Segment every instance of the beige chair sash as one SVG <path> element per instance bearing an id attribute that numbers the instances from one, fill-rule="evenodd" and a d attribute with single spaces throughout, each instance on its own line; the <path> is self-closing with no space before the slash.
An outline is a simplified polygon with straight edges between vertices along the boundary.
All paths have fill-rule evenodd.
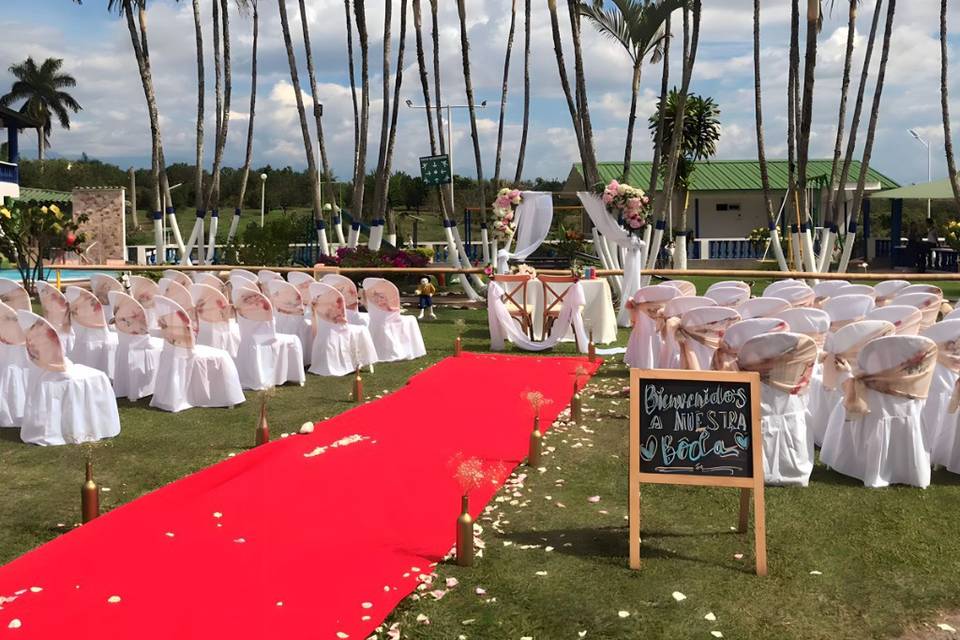
<path id="1" fill-rule="evenodd" d="M 666 305 L 666 301 L 635 302 L 632 299 L 627 302 L 627 307 L 630 311 L 631 321 L 634 325 L 640 313 L 643 313 L 656 323 L 659 329 L 664 323 L 664 318 L 663 313 Z"/>
<path id="2" fill-rule="evenodd" d="M 703 370 L 692 343 L 695 342 L 715 350 L 720 347 L 723 335 L 730 323 L 730 318 L 700 325 L 693 325 L 685 327 L 681 324 L 676 329 L 676 339 L 681 349 L 681 368 L 691 370 Z"/>
<path id="3" fill-rule="evenodd" d="M 844 320 L 831 321 L 830 328 L 830 332 L 834 333 L 843 328 L 849 325 L 860 321 L 864 319 L 864 315 L 860 317 Z"/>
<path id="4" fill-rule="evenodd" d="M 711 365 L 712 370 L 733 372 L 739 370 L 738 361 L 738 351 L 734 349 L 726 342 L 722 340 L 714 353 Z"/>
<path id="5" fill-rule="evenodd" d="M 960 342 L 956 341 L 951 341 L 938 344 L 937 363 L 955 373 L 960 374 Z M 948 413 L 956 413 L 960 407 L 960 377 L 958 377 L 948 407 Z"/>
<path id="6" fill-rule="evenodd" d="M 813 341 L 801 341 L 797 348 L 779 356 L 743 366 L 745 370 L 758 372 L 763 383 L 777 390 L 793 395 L 799 394 L 808 386 L 814 365 L 817 359 L 818 349 Z"/>
<path id="7" fill-rule="evenodd" d="M 844 382 L 844 404 L 848 414 L 865 415 L 869 413 L 865 391 L 870 389 L 880 393 L 906 399 L 923 399 L 927 398 L 937 359 L 938 350 L 935 345 L 930 348 L 916 353 L 913 357 L 893 368 L 870 374 L 860 373 Z"/>

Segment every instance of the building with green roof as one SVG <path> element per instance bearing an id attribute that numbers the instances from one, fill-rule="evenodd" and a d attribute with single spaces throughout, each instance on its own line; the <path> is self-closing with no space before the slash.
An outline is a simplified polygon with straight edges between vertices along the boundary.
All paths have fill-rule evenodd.
<path id="1" fill-rule="evenodd" d="M 767 226 L 759 164 L 757 160 L 716 160 L 697 164 L 692 177 L 688 205 L 688 226 L 696 238 L 744 238 L 755 228 Z M 808 181 L 811 186 L 814 222 L 820 223 L 820 210 L 825 206 L 832 167 L 832 159 L 813 159 L 808 163 Z M 788 162 L 784 160 L 772 160 L 767 163 L 773 204 L 778 210 L 782 207 L 788 187 Z M 627 183 L 646 189 L 650 182 L 652 163 L 648 161 L 637 161 L 632 163 Z M 866 191 L 870 193 L 899 187 L 899 183 L 871 168 L 866 175 Z M 598 169 L 602 181 L 619 180 L 622 173 L 622 162 L 599 162 Z M 584 182 L 581 163 L 573 164 L 564 191 L 581 191 L 587 188 Z M 861 167 L 860 161 L 853 161 L 851 168 L 851 181 L 844 190 L 849 194 L 854 190 Z M 676 202 L 673 211 L 674 229 L 679 230 L 679 210 L 683 203 Z M 788 224 L 794 221 L 795 215 L 780 222 Z M 662 188 L 662 179 L 658 179 L 657 189 Z"/>

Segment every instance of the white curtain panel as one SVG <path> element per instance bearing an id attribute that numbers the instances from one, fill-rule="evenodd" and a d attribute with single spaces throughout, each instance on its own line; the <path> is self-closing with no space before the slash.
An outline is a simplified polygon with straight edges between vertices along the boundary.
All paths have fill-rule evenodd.
<path id="1" fill-rule="evenodd" d="M 534 252 L 543 242 L 546 238 L 553 220 L 553 198 L 551 193 L 524 191 L 522 195 L 522 203 L 517 207 L 516 214 L 517 231 L 515 235 L 516 241 L 513 253 L 506 248 L 500 249 L 497 254 L 497 267 L 498 273 L 508 273 L 508 260 L 524 260 Z"/>
<path id="2" fill-rule="evenodd" d="M 564 298 L 558 319 L 554 324 L 550 336 L 540 342 L 530 340 L 523 332 L 517 322 L 510 314 L 502 298 L 504 291 L 497 282 L 491 281 L 488 291 L 488 320 L 491 339 L 491 351 L 503 351 L 507 339 L 519 348 L 528 351 L 542 351 L 555 347 L 572 327 L 579 353 L 587 353 L 588 342 L 580 312 L 585 300 L 582 288 L 579 283 L 573 283 Z"/>
<path id="3" fill-rule="evenodd" d="M 641 286 L 643 259 L 643 253 L 646 246 L 643 240 L 629 233 L 619 225 L 607 211 L 605 206 L 598 195 L 587 192 L 578 192 L 578 196 L 592 222 L 606 241 L 624 249 L 623 269 L 624 273 L 621 287 L 620 306 L 618 313 L 618 325 L 624 327 L 630 326 L 630 314 L 626 304 Z"/>

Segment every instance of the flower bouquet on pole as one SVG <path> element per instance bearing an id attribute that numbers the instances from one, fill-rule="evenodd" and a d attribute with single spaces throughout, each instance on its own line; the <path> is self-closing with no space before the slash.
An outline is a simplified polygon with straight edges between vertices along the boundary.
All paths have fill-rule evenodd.
<path id="1" fill-rule="evenodd" d="M 650 210 L 650 199 L 642 189 L 613 180 L 604 188 L 601 198 L 608 211 L 617 218 L 619 223 L 632 235 L 641 235 L 649 222 Z"/>
<path id="2" fill-rule="evenodd" d="M 493 216 L 491 248 L 490 254 L 493 261 L 499 261 L 499 250 L 501 246 L 506 250 L 517 229 L 516 218 L 516 208 L 522 203 L 522 196 L 520 190 L 504 188 L 499 191 L 495 200 L 492 205 Z"/>

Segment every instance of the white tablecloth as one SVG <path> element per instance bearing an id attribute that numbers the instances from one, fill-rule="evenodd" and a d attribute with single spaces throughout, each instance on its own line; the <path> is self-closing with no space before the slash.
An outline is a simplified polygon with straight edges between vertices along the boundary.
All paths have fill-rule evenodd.
<path id="1" fill-rule="evenodd" d="M 592 330 L 595 344 L 608 344 L 617 341 L 617 320 L 609 284 L 606 279 L 580 280 L 586 302 L 582 314 L 585 329 L 588 334 Z M 543 286 L 538 280 L 531 280 L 528 286 L 527 295 L 528 304 L 533 305 L 533 320 L 535 335 L 538 339 L 542 336 L 544 307 Z M 551 288 L 559 294 L 570 285 L 566 284 L 552 284 Z M 563 341 L 573 341 L 574 337 L 571 330 Z M 556 305 L 554 309 L 559 310 L 560 306 Z"/>

